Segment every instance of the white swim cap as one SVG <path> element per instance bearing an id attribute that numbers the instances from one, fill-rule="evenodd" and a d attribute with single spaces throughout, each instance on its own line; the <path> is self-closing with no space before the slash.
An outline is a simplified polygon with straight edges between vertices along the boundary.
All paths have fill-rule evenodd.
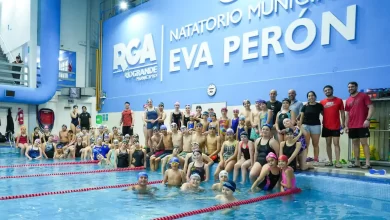
<path id="1" fill-rule="evenodd" d="M 228 172 L 224 170 L 222 170 L 221 172 L 220 170 L 219 177 L 220 178 L 224 176 L 228 177 Z"/>

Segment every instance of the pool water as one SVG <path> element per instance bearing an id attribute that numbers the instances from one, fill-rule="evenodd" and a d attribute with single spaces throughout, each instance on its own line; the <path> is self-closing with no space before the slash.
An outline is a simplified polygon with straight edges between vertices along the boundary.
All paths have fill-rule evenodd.
<path id="1" fill-rule="evenodd" d="M 223 214 L 219 211 L 187 217 L 183 219 L 336 219 L 389 219 L 390 213 L 390 180 L 377 180 L 364 177 L 316 175 L 305 173 L 297 174 L 297 184 L 302 189 L 302 193 L 241 206 L 238 210 L 228 214 Z M 208 207 L 218 204 L 213 198 L 216 194 L 210 190 L 213 182 L 201 183 L 208 190 L 204 193 L 192 194 L 183 194 L 176 188 L 170 188 L 157 184 L 159 189 L 154 196 L 139 195 L 119 189 L 110 189 L 19 199 L 0 201 L 0 207 L 1 219 L 94 219 L 150 219 Z M 38 177 L 14 179 L 0 179 L 0 196 L 5 196 L 44 192 L 129 183 L 136 183 L 137 171 L 100 173 L 78 175 Z M 4 176 L 96 170 L 100 169 L 99 165 L 89 164 L 85 165 L 79 165 L 44 167 L 12 168 L 0 169 L 0 176 Z M 0 166 L 4 165 L 34 163 L 53 163 L 53 160 L 29 161 L 18 156 L 0 155 Z M 265 193 L 258 193 L 254 194 L 249 192 L 250 184 L 238 185 L 239 191 L 234 194 L 239 199 L 246 199 L 260 196 Z M 161 173 L 156 172 L 149 172 L 149 181 L 162 179 Z"/>

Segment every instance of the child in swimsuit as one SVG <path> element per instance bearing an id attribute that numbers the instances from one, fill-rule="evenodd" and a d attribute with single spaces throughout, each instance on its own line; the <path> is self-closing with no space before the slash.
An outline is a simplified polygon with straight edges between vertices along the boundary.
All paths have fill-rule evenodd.
<path id="1" fill-rule="evenodd" d="M 191 112 L 189 121 L 187 122 L 187 126 L 188 130 L 194 130 L 195 126 L 196 128 L 195 113 L 193 112 Z"/>
<path id="2" fill-rule="evenodd" d="M 179 168 L 180 161 L 179 160 L 177 157 L 174 157 L 170 159 L 169 163 L 171 168 L 165 171 L 164 175 L 164 179 L 162 183 L 163 185 L 167 184 L 169 186 L 180 186 L 184 183 L 186 182 L 185 175 L 185 173 L 180 169 Z"/>
<path id="3" fill-rule="evenodd" d="M 234 109 L 233 112 L 233 118 L 231 120 L 231 128 L 234 129 L 232 130 L 236 132 L 239 124 L 240 119 L 239 116 L 239 109 Z"/>
<path id="4" fill-rule="evenodd" d="M 215 199 L 219 200 L 222 204 L 232 203 L 233 202 L 238 201 L 233 195 L 236 189 L 236 185 L 234 181 L 229 180 L 223 183 L 222 191 L 222 194 L 215 197 Z M 235 210 L 239 208 L 236 206 L 231 207 L 233 208 L 228 208 L 223 211 L 223 214 L 225 214 L 233 210 Z"/>
<path id="5" fill-rule="evenodd" d="M 248 132 L 248 127 L 246 125 L 245 120 L 245 116 L 241 115 L 239 118 L 239 126 L 238 124 L 236 131 L 235 129 L 236 135 L 236 140 L 241 141 L 241 136 L 240 134 L 245 131 L 246 132 Z"/>
<path id="6" fill-rule="evenodd" d="M 294 170 L 289 166 L 287 165 L 288 159 L 288 157 L 284 155 L 282 155 L 279 157 L 279 161 L 278 165 L 281 170 L 282 179 L 281 182 L 281 192 L 287 191 L 296 188 L 296 179 L 294 174 Z"/>
<path id="7" fill-rule="evenodd" d="M 186 183 L 184 183 L 181 187 L 181 191 L 194 192 L 200 192 L 204 191 L 204 188 L 200 187 L 201 178 L 199 174 L 195 173 L 190 176 L 190 181 Z"/>
<path id="8" fill-rule="evenodd" d="M 221 192 L 223 187 L 224 182 L 228 181 L 228 172 L 224 170 L 222 170 L 221 172 L 220 170 L 219 177 L 220 183 L 217 183 L 213 184 L 212 189 L 212 190 L 216 191 Z"/>
<path id="9" fill-rule="evenodd" d="M 267 162 L 262 168 L 260 175 L 257 179 L 253 184 L 251 188 L 252 193 L 253 192 L 257 192 L 262 190 L 266 191 L 270 191 L 279 183 L 280 177 L 280 170 L 278 166 L 278 160 L 276 154 L 272 152 L 270 152 L 267 156 L 266 158 Z"/>
<path id="10" fill-rule="evenodd" d="M 40 146 L 41 142 L 40 139 L 36 139 L 34 142 L 34 144 L 29 148 L 31 149 L 26 150 L 25 155 L 29 160 L 36 159 L 41 159 L 42 157 L 42 150 Z"/>

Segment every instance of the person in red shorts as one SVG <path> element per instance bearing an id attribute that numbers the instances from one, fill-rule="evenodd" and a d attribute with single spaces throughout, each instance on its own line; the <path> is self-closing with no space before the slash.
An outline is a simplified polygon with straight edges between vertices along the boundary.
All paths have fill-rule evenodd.
<path id="1" fill-rule="evenodd" d="M 370 151 L 368 143 L 368 137 L 370 137 L 369 124 L 370 126 L 370 119 L 374 112 L 374 108 L 372 103 L 368 95 L 364 93 L 358 91 L 358 84 L 355 82 L 350 82 L 348 85 L 348 89 L 351 96 L 347 99 L 345 108 L 346 114 L 346 125 L 345 132 L 348 133 L 350 139 L 352 139 L 352 143 L 354 150 L 355 160 L 354 164 L 347 166 L 350 168 L 355 168 L 360 166 L 360 162 L 359 158 L 360 154 L 360 144 L 363 146 L 366 163 L 364 166 L 361 166 L 362 169 L 371 169 L 370 162 Z"/>
<path id="2" fill-rule="evenodd" d="M 335 149 L 336 162 L 335 167 L 337 168 L 341 168 L 340 159 L 340 142 L 339 144 L 340 136 L 340 127 L 343 128 L 345 127 L 345 119 L 344 104 L 341 98 L 333 96 L 333 87 L 330 85 L 326 85 L 323 89 L 326 98 L 320 101 L 324 108 L 323 113 L 323 120 L 322 137 L 326 138 L 327 153 L 329 160 L 324 166 L 333 166 L 332 153 L 332 139 Z M 342 121 L 340 124 L 340 115 Z"/>

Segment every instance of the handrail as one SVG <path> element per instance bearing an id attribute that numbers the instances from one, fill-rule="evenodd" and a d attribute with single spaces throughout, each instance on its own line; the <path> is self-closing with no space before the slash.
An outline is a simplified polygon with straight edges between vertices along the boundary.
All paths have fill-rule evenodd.
<path id="1" fill-rule="evenodd" d="M 8 52 L 12 58 L 15 58 L 12 53 L 8 48 L 4 40 L 1 35 L 0 33 L 0 38 L 3 43 L 6 50 L 8 50 Z"/>
<path id="2" fill-rule="evenodd" d="M 0 65 L 16 66 L 25 67 L 25 68 L 29 68 L 29 66 L 23 63 L 24 64 L 11 63 L 0 61 Z"/>

